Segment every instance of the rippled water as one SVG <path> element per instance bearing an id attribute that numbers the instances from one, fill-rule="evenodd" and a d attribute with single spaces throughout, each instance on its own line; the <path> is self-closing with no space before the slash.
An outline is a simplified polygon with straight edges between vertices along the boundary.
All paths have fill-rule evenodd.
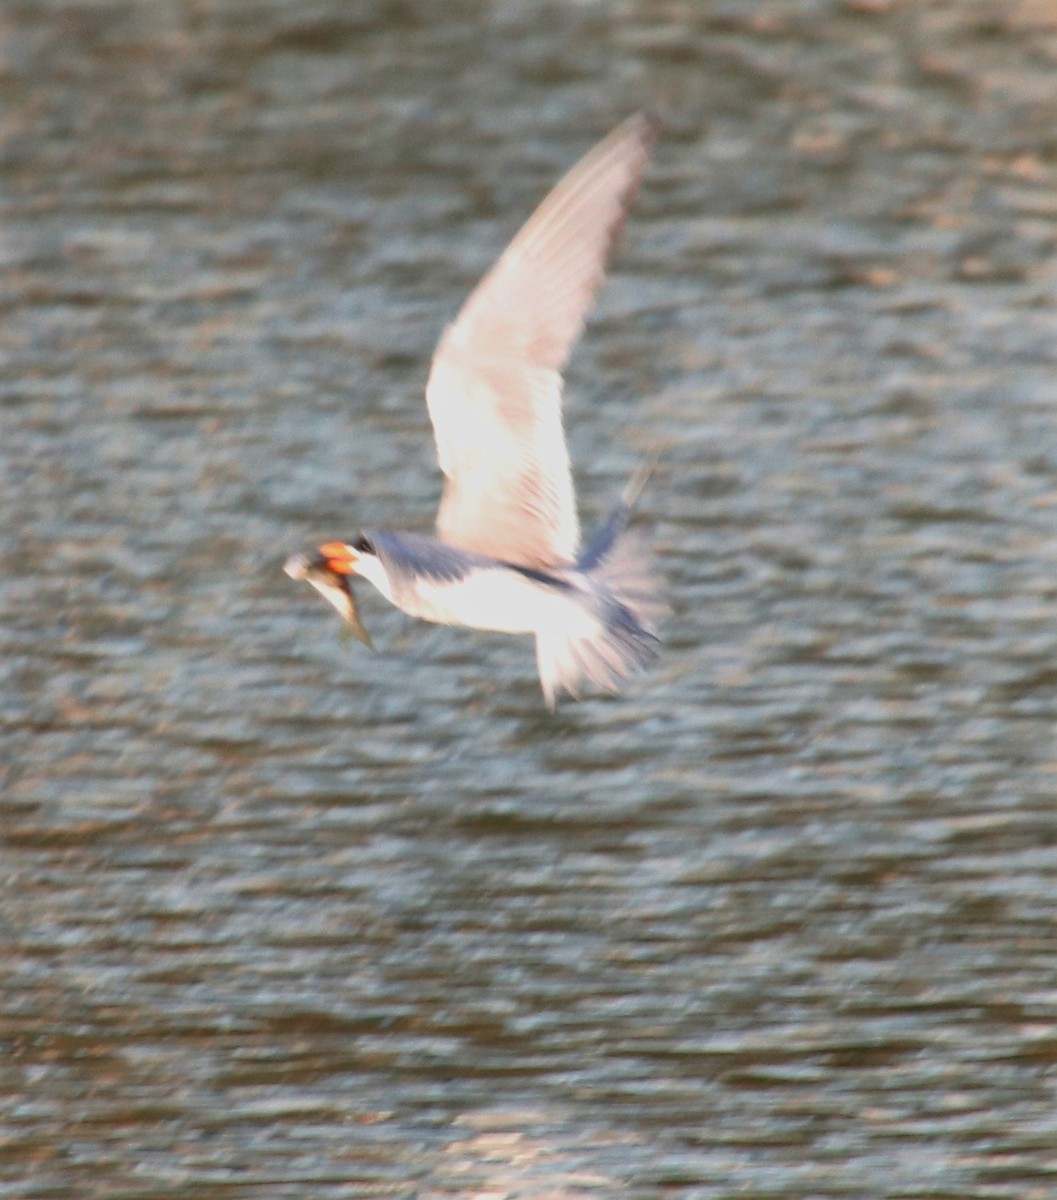
<path id="1" fill-rule="evenodd" d="M 0 922 L 0 1194 L 14 1196 L 1049 1197 L 1057 1184 L 1057 758 L 1056 9 L 1045 1 L 903 5 L 883 0 L 363 3 L 69 4 L 50 0 L 0 12 L 0 460 L 4 503 L 0 537 Z M 342 643 L 333 614 L 280 571 L 287 553 L 371 522 L 427 528 L 439 488 L 421 390 L 437 332 L 540 195 L 591 142 L 643 101 L 657 109 L 663 135 L 616 270 L 570 375 L 569 429 L 587 523 L 602 514 L 644 451 L 669 446 L 645 501 L 675 606 L 661 666 L 624 697 L 544 711 L 528 642 L 411 624 L 371 594 L 363 606 L 380 651 Z"/>

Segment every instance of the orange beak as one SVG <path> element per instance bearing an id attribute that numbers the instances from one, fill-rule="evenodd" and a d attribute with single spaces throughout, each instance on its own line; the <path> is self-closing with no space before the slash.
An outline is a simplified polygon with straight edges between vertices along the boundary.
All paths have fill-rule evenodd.
<path id="1" fill-rule="evenodd" d="M 329 542 L 320 547 L 320 551 L 326 562 L 327 567 L 333 572 L 344 575 L 356 575 L 356 565 L 359 555 L 349 546 L 339 542 Z"/>

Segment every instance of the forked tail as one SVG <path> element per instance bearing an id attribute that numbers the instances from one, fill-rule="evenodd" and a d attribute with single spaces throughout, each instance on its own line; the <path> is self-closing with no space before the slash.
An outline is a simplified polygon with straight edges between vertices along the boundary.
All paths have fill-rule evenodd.
<path id="1" fill-rule="evenodd" d="M 537 632 L 537 664 L 546 704 L 552 709 L 563 692 L 577 698 L 584 683 L 609 691 L 618 691 L 623 682 L 649 664 L 658 655 L 657 625 L 669 609 L 663 598 L 664 581 L 654 565 L 648 541 L 643 532 L 626 528 L 635 501 L 653 466 L 651 462 L 633 477 L 620 503 L 576 564 L 583 585 L 572 598 L 578 612 L 565 628 Z"/>

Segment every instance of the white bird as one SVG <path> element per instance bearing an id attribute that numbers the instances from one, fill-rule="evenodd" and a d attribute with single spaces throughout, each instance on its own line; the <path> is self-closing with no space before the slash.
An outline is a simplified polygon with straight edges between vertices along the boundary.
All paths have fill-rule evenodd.
<path id="1" fill-rule="evenodd" d="M 316 555 L 297 555 L 285 564 L 288 575 L 309 581 L 349 620 L 348 576 L 363 576 L 400 610 L 427 621 L 535 636 L 538 669 L 545 701 L 552 708 L 562 692 L 577 698 L 585 682 L 613 691 L 657 654 L 656 623 L 666 610 L 644 537 L 627 527 L 631 509 L 648 471 L 639 471 L 598 535 L 583 548 L 562 418 L 562 371 L 577 339 L 648 159 L 651 129 L 645 117 L 636 114 L 589 152 L 553 189 L 470 296 L 438 345 L 425 394 L 444 481 L 434 537 L 369 528 L 349 542 L 327 542 Z"/>

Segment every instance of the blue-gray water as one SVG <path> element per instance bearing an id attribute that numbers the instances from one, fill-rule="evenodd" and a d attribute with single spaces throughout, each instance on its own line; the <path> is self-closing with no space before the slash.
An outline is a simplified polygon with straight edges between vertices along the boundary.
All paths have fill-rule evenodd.
<path id="1" fill-rule="evenodd" d="M 1057 1189 L 1057 223 L 1057 12 L 1052 5 L 824 0 L 543 4 L 538 1 L 47 3 L 10 3 L 0 15 L 0 836 L 0 1196 L 44 1198 L 561 1197 L 1045 1198 Z M 569 375 L 568 427 L 587 525 L 602 514 L 644 452 L 669 447 L 644 501 L 675 604 L 662 663 L 623 697 L 544 711 L 528 642 L 412 625 L 370 593 L 362 603 L 379 652 L 341 642 L 334 614 L 280 571 L 285 555 L 369 523 L 428 528 L 439 487 L 422 392 L 433 342 L 477 278 L 543 193 L 592 142 L 642 102 L 658 111 L 662 138 L 612 277 Z"/>

